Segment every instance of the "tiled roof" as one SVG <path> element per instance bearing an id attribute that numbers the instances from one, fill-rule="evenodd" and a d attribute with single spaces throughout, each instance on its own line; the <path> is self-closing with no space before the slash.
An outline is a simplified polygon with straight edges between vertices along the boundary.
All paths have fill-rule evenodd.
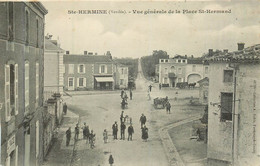
<path id="1" fill-rule="evenodd" d="M 206 77 L 202 79 L 196 82 L 200 83 L 205 82 L 209 82 L 209 78 L 207 77 Z"/>
<path id="2" fill-rule="evenodd" d="M 203 58 L 188 58 L 187 61 L 188 64 L 203 64 Z"/>
<path id="3" fill-rule="evenodd" d="M 63 49 L 62 49 L 56 45 L 51 41 L 49 39 L 45 39 L 45 49 L 48 50 L 59 51 L 63 51 Z"/>
<path id="4" fill-rule="evenodd" d="M 108 56 L 104 55 L 74 55 L 68 54 L 70 55 L 64 55 L 64 62 L 65 64 L 72 63 L 97 63 L 101 62 L 99 63 L 106 62 L 113 62 Z"/>
<path id="5" fill-rule="evenodd" d="M 216 53 L 209 57 L 210 56 L 207 56 L 205 57 L 207 61 L 212 62 L 228 62 L 226 61 L 235 62 L 241 62 L 239 63 L 246 62 L 260 62 L 260 44 L 257 44 L 239 51 L 230 52 L 230 53 L 219 51 L 221 52 Z"/>

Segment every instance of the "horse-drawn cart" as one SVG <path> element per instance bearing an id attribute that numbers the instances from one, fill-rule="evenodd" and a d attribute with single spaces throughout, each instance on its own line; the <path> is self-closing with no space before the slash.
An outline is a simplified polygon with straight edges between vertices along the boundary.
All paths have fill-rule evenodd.
<path id="1" fill-rule="evenodd" d="M 154 106 L 156 109 L 165 108 L 167 102 L 167 98 L 160 98 L 158 97 L 154 99 Z"/>

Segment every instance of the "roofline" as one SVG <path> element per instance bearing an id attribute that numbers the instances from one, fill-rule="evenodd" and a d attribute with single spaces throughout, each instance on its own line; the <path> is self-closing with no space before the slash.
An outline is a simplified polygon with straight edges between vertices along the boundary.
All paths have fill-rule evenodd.
<path id="1" fill-rule="evenodd" d="M 45 16 L 48 12 L 48 11 L 41 2 L 37 1 L 39 2 L 30 2 L 32 3 L 42 11 Z"/>

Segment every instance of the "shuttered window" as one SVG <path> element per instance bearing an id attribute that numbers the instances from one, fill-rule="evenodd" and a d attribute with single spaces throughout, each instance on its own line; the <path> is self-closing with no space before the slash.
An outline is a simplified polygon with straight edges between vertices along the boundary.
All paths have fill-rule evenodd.
<path id="1" fill-rule="evenodd" d="M 25 62 L 25 79 L 24 77 L 25 81 L 24 89 L 25 91 L 25 107 L 29 106 L 29 62 Z"/>
<path id="2" fill-rule="evenodd" d="M 221 93 L 221 121 L 225 121 L 227 120 L 231 121 L 232 119 L 232 111 L 233 97 L 233 93 Z"/>
<path id="3" fill-rule="evenodd" d="M 6 121 L 9 121 L 11 117 L 10 116 L 10 110 L 11 112 L 10 107 L 10 67 L 9 65 L 5 65 L 5 115 Z"/>

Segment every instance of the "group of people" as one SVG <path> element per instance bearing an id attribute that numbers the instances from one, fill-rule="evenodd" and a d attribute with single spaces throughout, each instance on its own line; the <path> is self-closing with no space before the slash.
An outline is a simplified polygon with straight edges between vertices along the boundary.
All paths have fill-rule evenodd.
<path id="1" fill-rule="evenodd" d="M 146 117 L 143 113 L 140 118 L 141 127 L 142 135 L 142 139 L 145 141 L 147 141 L 148 137 L 148 129 L 145 124 L 146 122 Z"/>
<path id="2" fill-rule="evenodd" d="M 84 121 L 84 124 L 82 128 L 82 131 L 83 139 L 85 139 L 87 144 L 88 143 L 89 143 L 91 148 L 95 147 L 94 146 L 95 140 L 95 135 L 92 129 L 90 132 L 89 125 L 88 127 Z M 71 128 L 70 126 L 66 132 L 66 146 L 69 146 L 71 138 L 72 132 L 71 133 Z M 75 130 L 75 134 L 74 138 L 76 142 L 79 138 L 79 134 L 80 130 L 79 124 L 76 124 L 75 128 L 74 132 Z"/>
<path id="3" fill-rule="evenodd" d="M 121 92 L 121 96 L 120 94 L 122 100 L 121 105 L 122 109 L 125 109 L 127 107 L 128 103 L 127 104 L 128 97 L 126 91 L 127 90 L 122 90 Z M 130 98 L 131 101 L 132 99 L 133 94 L 131 88 L 129 92 Z"/>

